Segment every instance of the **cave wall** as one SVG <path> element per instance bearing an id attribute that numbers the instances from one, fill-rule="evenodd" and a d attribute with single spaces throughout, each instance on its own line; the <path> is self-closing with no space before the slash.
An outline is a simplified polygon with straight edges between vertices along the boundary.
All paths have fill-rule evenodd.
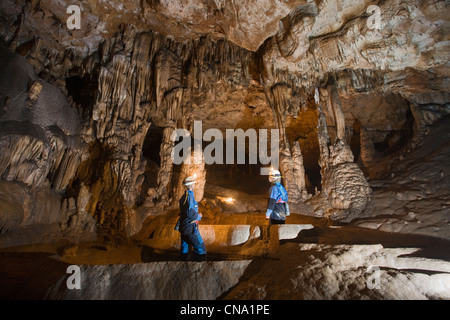
<path id="1" fill-rule="evenodd" d="M 176 204 L 184 189 L 180 187 L 182 179 L 195 171 L 200 177 L 197 195 L 201 201 L 205 177 L 204 164 L 196 167 L 184 164 L 174 177 L 171 155 L 175 143 L 170 135 L 180 127 L 192 132 L 192 119 L 202 119 L 204 127 L 234 128 L 237 124 L 251 128 L 255 122 L 261 124 L 259 113 L 268 113 L 261 104 L 261 88 L 253 80 L 249 70 L 254 54 L 224 40 L 214 41 L 206 38 L 181 44 L 154 32 L 138 32 L 130 26 L 104 42 L 96 53 L 83 60 L 76 60 L 67 71 L 72 79 L 98 76 L 94 82 L 98 84 L 90 93 L 92 99 L 82 99 L 73 81 L 65 81 L 66 109 L 54 112 L 58 107 L 47 102 L 41 104 L 48 108 L 47 115 L 64 114 L 66 119 L 71 115 L 78 117 L 73 121 L 69 120 L 70 125 L 78 124 L 74 133 L 79 141 L 79 146 L 73 147 L 78 157 L 71 156 L 72 162 L 59 158 L 53 170 L 64 176 L 64 185 L 53 186 L 53 180 L 49 180 L 49 169 L 45 171 L 39 170 L 39 181 L 23 168 L 15 171 L 24 172 L 22 178 L 11 171 L 20 164 L 14 164 L 15 153 L 6 158 L 7 153 L 3 154 L 3 178 L 8 181 L 25 181 L 31 189 L 45 184 L 58 193 L 62 203 L 62 218 L 58 220 L 64 228 L 86 228 L 85 215 L 92 217 L 98 233 L 106 239 L 122 239 L 138 230 L 146 215 L 166 209 Z M 33 140 L 29 142 L 31 133 L 23 129 L 18 138 L 25 139 L 20 150 L 15 150 L 17 143 L 12 132 L 7 130 L 10 117 L 21 121 L 7 112 L 2 115 L 2 128 L 4 128 L 5 150 L 23 153 L 23 149 L 31 155 L 21 157 L 24 168 L 28 168 L 30 157 L 44 158 L 35 151 L 45 152 L 45 143 L 38 144 Z M 151 151 L 159 154 L 157 168 L 156 184 L 147 190 L 141 190 L 144 180 L 148 160 L 143 154 L 143 148 L 151 124 L 162 130 L 160 144 Z M 57 117 L 42 122 L 38 116 L 29 116 L 30 126 L 38 127 L 38 132 L 59 126 Z M 216 106 L 224 113 L 234 112 L 233 117 L 227 117 L 218 127 Z M 9 85 L 5 85 L 4 95 L 6 100 L 16 100 L 15 92 L 10 93 Z M 23 58 L 5 48 L 7 54 L 22 60 L 20 64 L 31 67 Z M 50 165 L 56 156 L 46 154 L 43 164 Z M 136 211 L 136 205 L 142 203 L 147 210 Z M 93 105 L 79 105 L 77 101 L 87 102 L 91 101 Z M 26 88 L 32 80 L 25 79 L 22 86 Z M 37 82 L 47 83 L 32 73 Z M 238 114 L 239 110 L 247 112 L 244 118 Z M 138 199 L 142 191 L 146 200 Z M 10 73 L 3 73 L 6 79 L 10 79 Z M 205 109 L 212 109 L 210 114 L 204 113 Z M 20 70 L 10 72 L 21 74 Z M 228 95 L 233 97 L 231 102 Z"/>
<path id="2" fill-rule="evenodd" d="M 106 240 L 124 239 L 138 231 L 147 215 L 174 208 L 182 190 L 179 182 L 194 171 L 202 178 L 197 192 L 200 201 L 208 178 L 205 165 L 173 167 L 170 156 L 175 144 L 170 138 L 174 130 L 182 128 L 192 133 L 194 120 L 202 120 L 203 129 L 216 128 L 222 131 L 231 128 L 280 129 L 280 169 L 287 182 L 292 208 L 309 201 L 315 208 L 314 215 L 349 221 L 359 216 L 370 201 L 371 190 L 366 180 L 387 176 L 408 145 L 419 141 L 432 125 L 449 113 L 448 62 L 448 3 L 444 1 L 389 1 L 375 2 L 382 12 L 380 25 L 374 29 L 369 23 L 373 16 L 367 9 L 371 1 L 267 1 L 255 8 L 249 0 L 238 5 L 219 1 L 191 2 L 184 7 L 180 1 L 141 1 L 140 5 L 127 1 L 115 6 L 89 1 L 83 4 L 83 28 L 70 31 L 63 25 L 67 16 L 63 2 L 51 6 L 48 1 L 2 2 L 1 27 L 0 121 L 1 145 L 0 171 L 3 184 L 12 184 L 35 204 L 17 206 L 17 202 L 6 190 L 2 194 L 2 233 L 32 223 L 58 223 L 62 230 L 94 230 Z M 38 204 L 37 189 L 52 195 L 52 207 L 44 212 Z M 145 143 L 151 126 L 158 127 L 160 140 L 148 150 Z M 145 152 L 158 153 L 150 158 Z"/>

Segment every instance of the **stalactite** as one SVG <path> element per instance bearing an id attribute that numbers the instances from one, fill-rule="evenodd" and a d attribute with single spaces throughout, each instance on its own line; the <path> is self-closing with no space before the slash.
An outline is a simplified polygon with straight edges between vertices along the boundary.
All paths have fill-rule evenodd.
<path id="1" fill-rule="evenodd" d="M 292 156 L 293 172 L 295 192 L 293 192 L 293 199 L 302 199 L 303 201 L 307 200 L 309 196 L 306 190 L 305 171 L 303 163 L 303 158 L 299 142 L 295 140 L 292 144 Z"/>
<path id="2" fill-rule="evenodd" d="M 329 138 L 328 134 L 326 118 L 321 105 L 319 105 L 318 110 L 319 115 L 318 118 L 318 123 L 317 128 L 319 145 L 320 155 L 319 160 L 319 164 L 323 172 L 327 169 L 329 159 Z"/>
<path id="3" fill-rule="evenodd" d="M 342 106 L 336 86 L 335 82 L 332 76 L 330 76 L 327 88 L 329 95 L 330 103 L 329 101 L 331 107 L 333 111 L 337 134 L 336 135 L 338 140 L 345 140 L 345 118 L 344 114 L 342 110 Z"/>
<path id="4" fill-rule="evenodd" d="M 171 182 L 173 169 L 172 152 L 175 144 L 171 137 L 175 129 L 175 126 L 168 126 L 164 128 L 162 141 L 160 151 L 160 155 L 161 163 L 157 178 L 158 187 L 157 188 L 156 193 L 159 202 L 165 206 L 169 206 L 170 202 L 169 196 L 170 192 Z"/>

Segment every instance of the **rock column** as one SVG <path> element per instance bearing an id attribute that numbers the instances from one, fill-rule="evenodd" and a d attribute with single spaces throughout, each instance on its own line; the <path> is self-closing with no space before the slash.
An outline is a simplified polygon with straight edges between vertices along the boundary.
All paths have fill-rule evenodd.
<path id="1" fill-rule="evenodd" d="M 289 141 L 286 134 L 286 119 L 291 103 L 290 99 L 293 91 L 289 85 L 281 83 L 276 83 L 275 77 L 271 74 L 271 65 L 267 63 L 264 67 L 263 75 L 265 82 L 265 91 L 266 97 L 272 109 L 276 126 L 279 131 L 280 143 L 279 142 L 280 150 L 280 170 L 285 179 L 285 183 L 289 196 L 290 202 L 294 205 L 304 201 L 308 196 L 306 189 L 305 174 L 302 155 L 298 141 Z"/>
<path id="2" fill-rule="evenodd" d="M 329 207 L 325 210 L 324 215 L 336 220 L 349 221 L 357 217 L 366 206 L 370 199 L 371 190 L 363 173 L 359 167 L 354 161 L 354 157 L 350 148 L 345 141 L 345 122 L 339 97 L 334 81 L 330 81 L 327 89 L 329 98 L 328 100 L 335 119 L 337 136 L 335 143 L 326 149 L 329 140 L 327 130 L 326 120 L 323 113 L 320 109 L 318 128 L 321 154 L 319 162 L 322 169 L 322 188 L 321 197 Z"/>

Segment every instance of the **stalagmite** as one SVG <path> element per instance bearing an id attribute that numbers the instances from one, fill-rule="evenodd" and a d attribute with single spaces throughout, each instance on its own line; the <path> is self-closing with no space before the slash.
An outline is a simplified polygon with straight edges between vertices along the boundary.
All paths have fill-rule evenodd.
<path id="1" fill-rule="evenodd" d="M 319 159 L 319 164 L 323 172 L 325 169 L 326 171 L 329 160 L 329 136 L 328 134 L 326 118 L 322 110 L 322 105 L 319 105 L 318 110 L 319 115 L 318 118 L 318 123 L 317 128 L 320 154 Z"/>
<path id="2" fill-rule="evenodd" d="M 294 185 L 295 191 L 299 194 L 293 194 L 293 199 L 299 199 L 306 200 L 309 196 L 306 190 L 305 174 L 305 170 L 303 164 L 303 159 L 300 147 L 299 141 L 294 141 L 292 145 L 292 150 L 293 176 L 295 181 Z"/>
<path id="3" fill-rule="evenodd" d="M 333 111 L 334 119 L 336 130 L 336 134 L 337 140 L 341 140 L 345 141 L 345 119 L 343 111 L 342 106 L 336 86 L 334 79 L 330 78 L 327 86 L 329 101 L 329 105 Z"/>
<path id="4" fill-rule="evenodd" d="M 354 157 L 350 148 L 345 141 L 345 121 L 341 103 L 334 80 L 331 79 L 327 86 L 330 108 L 333 112 L 336 126 L 336 140 L 334 144 L 329 146 L 329 153 L 325 147 L 328 143 L 328 137 L 326 127 L 326 123 L 323 114 L 320 110 L 318 127 L 319 129 L 319 143 L 321 147 L 321 154 L 319 162 L 322 169 L 322 189 L 321 196 L 328 200 L 331 209 L 323 213 L 329 217 L 336 220 L 352 220 L 365 208 L 370 200 L 370 195 L 372 191 L 367 182 L 362 171 L 354 161 Z"/>

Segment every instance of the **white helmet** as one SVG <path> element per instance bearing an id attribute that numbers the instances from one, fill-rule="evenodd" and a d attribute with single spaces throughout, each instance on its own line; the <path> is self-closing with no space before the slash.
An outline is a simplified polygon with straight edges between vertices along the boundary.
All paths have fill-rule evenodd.
<path id="1" fill-rule="evenodd" d="M 192 176 L 186 177 L 183 181 L 183 185 L 186 187 L 190 186 L 196 183 L 196 176 L 195 174 Z"/>
<path id="2" fill-rule="evenodd" d="M 276 170 L 274 170 L 272 169 L 269 174 L 269 181 L 272 183 L 274 183 L 281 180 L 281 175 L 280 171 Z"/>

